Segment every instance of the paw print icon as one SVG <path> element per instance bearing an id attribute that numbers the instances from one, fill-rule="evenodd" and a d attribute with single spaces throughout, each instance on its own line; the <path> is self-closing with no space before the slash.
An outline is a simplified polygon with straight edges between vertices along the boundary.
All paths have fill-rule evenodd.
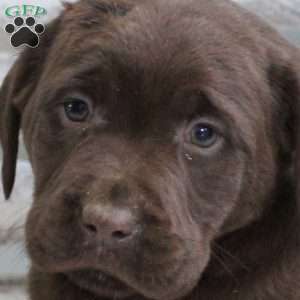
<path id="1" fill-rule="evenodd" d="M 42 24 L 36 24 L 36 20 L 32 17 L 29 17 L 25 19 L 21 17 L 15 17 L 13 24 L 11 23 L 6 25 L 5 30 L 8 34 L 11 34 L 11 43 L 13 47 L 18 47 L 24 45 L 34 48 L 38 47 L 40 40 L 40 35 L 44 33 L 46 27 Z"/>

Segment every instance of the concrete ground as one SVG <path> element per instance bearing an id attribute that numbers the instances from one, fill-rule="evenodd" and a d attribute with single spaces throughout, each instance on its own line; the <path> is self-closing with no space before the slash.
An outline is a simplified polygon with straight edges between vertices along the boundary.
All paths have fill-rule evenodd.
<path id="1" fill-rule="evenodd" d="M 4 286 L 1 286 L 0 284 L 0 300 L 28 300 L 24 286 L 22 284 L 18 285 L 12 285 L 8 284 Z"/>
<path id="2" fill-rule="evenodd" d="M 28 300 L 28 298 L 26 294 L 25 289 L 21 287 L 15 287 L 5 288 L 5 289 L 0 287 L 0 300 Z"/>

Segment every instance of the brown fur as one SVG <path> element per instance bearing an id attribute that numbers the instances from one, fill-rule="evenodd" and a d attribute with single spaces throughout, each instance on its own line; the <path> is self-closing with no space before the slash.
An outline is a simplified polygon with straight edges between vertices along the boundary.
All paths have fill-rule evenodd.
<path id="1" fill-rule="evenodd" d="M 298 192 L 299 146 L 300 60 L 299 51 L 288 43 L 256 17 L 230 2 L 221 0 L 127 0 L 83 0 L 73 5 L 67 5 L 63 14 L 50 24 L 38 48 L 24 51 L 6 78 L 0 93 L 0 136 L 4 152 L 3 179 L 5 194 L 9 197 L 14 181 L 19 129 L 22 130 L 35 177 L 34 201 L 26 226 L 27 247 L 32 261 L 29 290 L 32 300 L 98 300 L 124 298 L 131 300 L 153 299 L 158 300 L 300 300 L 300 224 Z M 83 226 L 83 215 L 88 209 L 91 214 L 104 218 L 104 212 L 109 212 L 103 224 L 114 224 L 124 211 L 130 212 L 131 218 L 124 226 L 134 226 L 138 233 L 124 244 L 103 239 L 105 228 L 95 240 L 89 239 Z M 199 120 L 208 120 L 220 128 L 222 141 L 218 148 L 204 149 L 189 144 L 185 138 L 191 123 Z M 73 94 L 89 99 L 94 108 L 94 115 L 84 123 L 71 123 L 62 114 L 62 101 Z"/>

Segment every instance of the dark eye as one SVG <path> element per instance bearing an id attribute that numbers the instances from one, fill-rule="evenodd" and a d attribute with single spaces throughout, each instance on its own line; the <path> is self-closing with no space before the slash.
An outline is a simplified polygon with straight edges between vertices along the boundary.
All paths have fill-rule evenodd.
<path id="1" fill-rule="evenodd" d="M 82 122 L 86 121 L 89 116 L 90 112 L 89 105 L 85 101 L 78 99 L 68 99 L 64 104 L 65 113 L 68 119 L 74 122 Z"/>
<path id="2" fill-rule="evenodd" d="M 195 125 L 192 129 L 191 134 L 191 143 L 197 146 L 207 148 L 213 146 L 216 142 L 218 138 L 218 135 L 215 129 L 210 125 L 200 123 Z"/>

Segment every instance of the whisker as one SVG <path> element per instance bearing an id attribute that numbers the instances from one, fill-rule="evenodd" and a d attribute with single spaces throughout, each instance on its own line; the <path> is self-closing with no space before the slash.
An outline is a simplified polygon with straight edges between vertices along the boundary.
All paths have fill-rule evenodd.
<path id="1" fill-rule="evenodd" d="M 233 272 L 227 264 L 223 261 L 221 257 L 220 257 L 213 251 L 212 250 L 212 254 L 217 260 L 226 272 L 237 282 L 238 282 L 238 280 L 236 276 L 235 276 Z"/>
<path id="2" fill-rule="evenodd" d="M 250 271 L 250 268 L 245 264 L 236 256 L 235 256 L 226 249 L 223 247 L 219 245 L 215 242 L 213 244 L 214 248 L 215 247 L 226 256 L 230 259 L 232 260 L 239 265 L 244 269 L 247 271 Z"/>

